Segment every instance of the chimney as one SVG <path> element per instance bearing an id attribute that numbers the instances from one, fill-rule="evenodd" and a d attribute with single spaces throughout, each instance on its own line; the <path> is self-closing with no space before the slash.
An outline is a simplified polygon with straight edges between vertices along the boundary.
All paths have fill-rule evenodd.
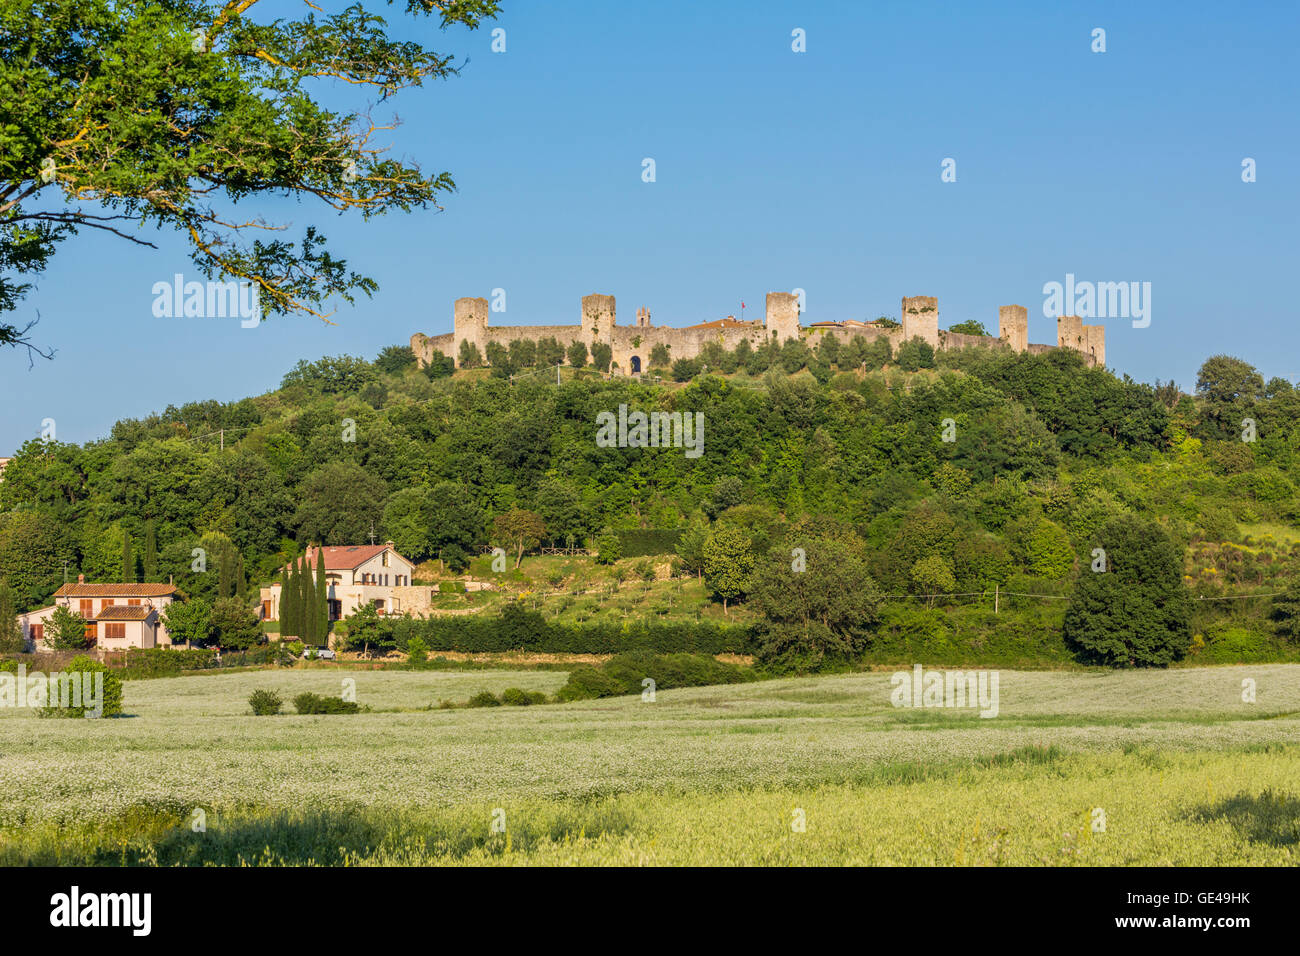
<path id="1" fill-rule="evenodd" d="M 85 584 L 85 576 L 83 572 L 78 575 L 78 584 Z"/>

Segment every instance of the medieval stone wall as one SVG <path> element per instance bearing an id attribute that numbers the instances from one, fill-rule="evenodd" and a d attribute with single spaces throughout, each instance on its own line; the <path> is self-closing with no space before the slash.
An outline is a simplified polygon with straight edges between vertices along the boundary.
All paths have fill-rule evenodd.
<path id="1" fill-rule="evenodd" d="M 917 336 L 936 349 L 1001 346 L 1031 354 L 1042 354 L 1054 348 L 1068 348 L 1081 353 L 1089 364 L 1105 365 L 1104 326 L 1084 326 L 1078 316 L 1059 317 L 1056 346 L 1029 344 L 1027 308 L 1017 305 L 998 307 L 998 336 L 979 336 L 940 330 L 936 296 L 912 296 L 901 299 L 901 327 L 886 329 L 851 323 L 801 328 L 798 297 L 790 293 L 775 292 L 767 294 L 765 320 L 744 322 L 728 319 L 682 328 L 653 326 L 648 309 L 639 308 L 635 325 L 618 326 L 614 296 L 594 294 L 581 297 L 581 324 L 564 326 L 491 326 L 488 300 L 481 298 L 457 298 L 453 311 L 453 333 L 436 336 L 415 333 L 409 341 L 421 367 L 428 363 L 436 349 L 452 357 L 458 366 L 461 343 L 469 340 L 485 358 L 488 343 L 495 342 L 507 347 L 513 340 L 554 338 L 565 348 L 579 340 L 589 347 L 602 342 L 612 347 L 614 370 L 622 374 L 637 374 L 649 368 L 651 351 L 660 343 L 668 348 L 671 360 L 696 358 L 707 343 L 714 342 L 731 351 L 743 339 L 756 348 L 772 337 L 779 342 L 803 336 L 815 347 L 818 336 L 831 335 L 846 343 L 858 335 L 871 340 L 887 338 L 895 352 L 906 341 Z"/>

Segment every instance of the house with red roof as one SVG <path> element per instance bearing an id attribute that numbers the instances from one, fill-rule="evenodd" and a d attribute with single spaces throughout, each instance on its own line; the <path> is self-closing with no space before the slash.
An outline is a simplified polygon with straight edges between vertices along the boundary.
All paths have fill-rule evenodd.
<path id="1" fill-rule="evenodd" d="M 401 614 L 404 610 L 395 589 L 411 587 L 414 563 L 400 555 L 391 541 L 384 544 L 308 547 L 305 557 L 314 575 L 319 555 L 323 555 L 330 620 L 334 621 L 350 615 L 364 604 L 373 604 L 380 615 Z M 278 620 L 280 616 L 281 583 L 261 588 L 262 616 L 266 620 Z"/>
<path id="2" fill-rule="evenodd" d="M 171 638 L 160 614 L 176 597 L 176 589 L 172 584 L 149 583 L 86 583 L 82 574 L 76 583 L 65 583 L 55 592 L 51 606 L 19 615 L 19 622 L 25 642 L 34 649 L 47 649 L 44 632 L 45 624 L 56 608 L 62 606 L 80 615 L 86 622 L 86 635 L 100 651 L 172 646 Z"/>

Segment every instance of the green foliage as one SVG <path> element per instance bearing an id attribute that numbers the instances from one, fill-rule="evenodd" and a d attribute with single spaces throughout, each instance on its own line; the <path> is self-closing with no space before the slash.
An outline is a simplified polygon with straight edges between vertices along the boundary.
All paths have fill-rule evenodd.
<path id="1" fill-rule="evenodd" d="M 17 612 L 12 591 L 9 586 L 7 578 L 0 578 L 0 654 L 20 653 L 25 648 L 21 629 L 17 619 Z"/>
<path id="2" fill-rule="evenodd" d="M 400 374 L 416 365 L 417 361 L 414 353 L 410 346 L 391 345 L 382 349 L 374 361 L 374 367 L 381 372 L 388 375 Z"/>
<path id="3" fill-rule="evenodd" d="M 989 336 L 990 334 L 981 321 L 972 319 L 957 323 L 949 327 L 949 331 L 960 334 L 974 335 L 979 336 Z"/>
<path id="4" fill-rule="evenodd" d="M 531 692 L 516 688 L 507 688 L 500 695 L 500 703 L 507 706 L 527 706 L 546 703 L 546 695 L 540 692 Z"/>
<path id="5" fill-rule="evenodd" d="M 629 694 L 641 694 L 648 689 L 647 680 L 653 681 L 655 691 L 674 688 L 738 683 L 754 679 L 752 672 L 732 664 L 723 663 L 709 656 L 690 654 L 661 654 L 640 651 L 615 655 L 598 666 L 578 665 L 571 670 L 567 681 L 557 694 L 557 699 L 564 701 L 584 700 Z"/>
<path id="6" fill-rule="evenodd" d="M 128 648 L 125 653 L 125 663 L 120 672 L 125 679 L 144 679 L 179 675 L 187 671 L 212 669 L 219 665 L 215 649 L 180 649 L 169 647 L 149 648 Z"/>
<path id="7" fill-rule="evenodd" d="M 587 365 L 588 359 L 588 349 L 586 344 L 581 341 L 574 341 L 568 347 L 566 351 L 566 357 L 569 364 L 575 368 L 581 368 Z"/>
<path id="8" fill-rule="evenodd" d="M 723 600 L 725 609 L 728 602 L 744 595 L 750 587 L 755 561 L 750 537 L 739 528 L 731 524 L 721 523 L 712 530 L 702 550 L 704 578 L 713 595 Z"/>
<path id="9" fill-rule="evenodd" d="M 121 676 L 92 657 L 78 655 L 62 669 L 62 675 L 92 675 L 90 679 L 96 682 L 102 681 L 102 695 L 96 708 L 83 692 L 80 707 L 72 704 L 73 697 L 65 682 L 61 681 L 56 691 L 55 675 L 48 675 L 46 706 L 39 712 L 41 717 L 83 718 L 97 710 L 100 717 L 110 717 L 120 715 L 123 709 L 123 688 Z M 92 689 L 89 694 L 93 695 L 101 691 Z M 85 678 L 81 677 L 84 689 Z"/>
<path id="10" fill-rule="evenodd" d="M 881 598 L 860 549 L 848 541 L 792 536 L 787 542 L 792 547 L 773 550 L 755 576 L 753 603 L 763 619 L 757 631 L 757 664 L 771 673 L 805 672 L 852 662 L 866 649 L 878 612 Z M 791 554 L 797 546 L 803 554 Z"/>
<path id="11" fill-rule="evenodd" d="M 610 368 L 612 360 L 612 349 L 607 343 L 597 342 L 591 346 L 591 364 L 600 371 L 607 372 Z"/>
<path id="12" fill-rule="evenodd" d="M 654 529 L 643 528 L 621 530 L 617 532 L 620 543 L 620 557 L 627 558 L 664 555 L 674 553 L 682 532 L 675 529 Z"/>
<path id="13" fill-rule="evenodd" d="M 461 368 L 479 368 L 483 363 L 483 357 L 476 344 L 467 339 L 463 339 L 460 343 L 457 362 Z"/>
<path id="14" fill-rule="evenodd" d="M 298 386 L 326 394 L 347 394 L 358 393 L 366 386 L 375 381 L 375 366 L 360 357 L 342 355 L 323 358 L 315 362 L 300 360 L 294 368 L 284 376 L 281 387 L 286 389 Z"/>
<path id="15" fill-rule="evenodd" d="M 76 650 L 85 648 L 89 641 L 86 632 L 88 622 L 79 614 L 62 605 L 58 605 L 46 621 L 44 627 L 44 641 L 53 650 Z"/>
<path id="16" fill-rule="evenodd" d="M 466 706 L 471 708 L 490 707 L 495 707 L 503 705 L 498 697 L 489 691 L 485 690 L 479 692 L 474 695 L 467 701 Z"/>
<path id="17" fill-rule="evenodd" d="M 426 662 L 428 654 L 428 649 L 427 645 L 422 638 L 416 636 L 409 641 L 406 648 L 408 657 L 408 663 L 417 666 Z"/>
<path id="18" fill-rule="evenodd" d="M 1300 581 L 1291 581 L 1283 592 L 1275 596 L 1272 602 L 1271 616 L 1275 624 L 1276 633 L 1289 642 L 1300 643 Z"/>
<path id="19" fill-rule="evenodd" d="M 223 598 L 212 604 L 211 621 L 213 637 L 223 649 L 244 650 L 259 642 L 263 638 L 257 614 L 236 598 Z"/>
<path id="20" fill-rule="evenodd" d="M 899 367 L 906 371 L 916 371 L 923 368 L 935 368 L 935 352 L 931 345 L 919 337 L 914 337 L 900 345 L 895 360 Z"/>
<path id="21" fill-rule="evenodd" d="M 375 128 L 340 102 L 324 105 L 317 78 L 327 74 L 387 96 L 456 73 L 458 61 L 405 39 L 389 38 L 385 21 L 356 7 L 338 14 L 258 17 L 252 3 L 123 5 L 105 0 L 50 5 L 32 0 L 12 0 L 0 11 L 0 85 L 7 89 L 3 194 L 13 198 L 0 231 L 0 313 L 14 310 L 52 257 L 59 243 L 106 219 L 125 220 L 110 232 L 141 243 L 133 234 L 145 223 L 177 232 L 200 270 L 213 278 L 247 278 L 259 291 L 264 314 L 319 315 L 334 295 L 348 302 L 377 288 L 374 280 L 350 270 L 310 224 L 297 242 L 279 238 L 247 238 L 232 205 L 285 195 L 322 201 L 327 208 L 370 216 L 425 207 L 456 186 L 448 172 L 427 176 L 416 165 L 364 147 Z M 442 27 L 458 24 L 472 29 L 498 12 L 496 0 L 468 0 L 451 4 L 408 2 L 409 15 L 439 14 Z M 24 328 L 0 323 L 0 345 L 26 342 Z M 93 212 L 80 200 L 90 194 L 99 200 Z"/>
<path id="22" fill-rule="evenodd" d="M 346 701 L 339 697 L 328 697 L 309 692 L 304 692 L 293 697 L 293 703 L 298 715 L 319 715 L 354 714 L 359 712 L 360 708 L 358 703 L 354 701 Z"/>
<path id="23" fill-rule="evenodd" d="M 1101 531 L 1100 546 L 1105 552 L 1107 570 L 1102 574 L 1089 570 L 1081 572 L 1065 615 L 1063 631 L 1066 644 L 1085 662 L 1115 667 L 1138 666 L 1167 666 L 1186 655 L 1191 641 L 1189 600 L 1182 579 L 1182 564 L 1178 548 L 1167 532 L 1153 521 L 1129 515 L 1114 520 Z"/>
<path id="24" fill-rule="evenodd" d="M 279 693 L 275 691 L 264 689 L 257 689 L 249 696 L 249 703 L 254 715 L 259 716 L 277 715 L 281 712 L 283 701 Z"/>

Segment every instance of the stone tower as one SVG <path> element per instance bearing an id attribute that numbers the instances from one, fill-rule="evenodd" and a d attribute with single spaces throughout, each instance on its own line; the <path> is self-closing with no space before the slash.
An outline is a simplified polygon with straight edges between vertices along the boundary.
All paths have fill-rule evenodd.
<path id="1" fill-rule="evenodd" d="M 616 308 L 614 295 L 590 294 L 582 297 L 581 304 L 581 321 L 585 338 L 589 335 L 591 344 L 599 342 L 612 344 L 614 327 L 616 323 Z"/>
<path id="2" fill-rule="evenodd" d="M 636 324 L 638 328 L 650 328 L 650 312 L 643 306 L 637 310 L 637 320 Z"/>
<path id="3" fill-rule="evenodd" d="M 901 311 L 902 335 L 904 342 L 918 336 L 934 348 L 939 348 L 937 298 L 932 296 L 911 296 L 902 298 Z"/>
<path id="4" fill-rule="evenodd" d="M 1105 328 L 1101 325 L 1083 325 L 1083 347 L 1085 354 L 1091 357 L 1097 366 L 1105 366 Z"/>
<path id="5" fill-rule="evenodd" d="M 489 313 L 489 304 L 486 298 L 465 297 L 455 300 L 454 304 L 452 357 L 459 368 L 460 362 L 459 356 L 462 341 L 468 340 L 479 349 L 480 355 L 484 352 Z"/>
<path id="6" fill-rule="evenodd" d="M 1080 316 L 1059 316 L 1058 321 L 1058 333 L 1057 342 L 1058 348 L 1067 348 L 1085 354 L 1085 343 L 1082 322 Z"/>
<path id="7" fill-rule="evenodd" d="M 778 342 L 799 338 L 800 330 L 798 297 L 792 293 L 780 292 L 769 292 L 766 296 L 765 327 L 769 338 L 774 335 Z"/>
<path id="8" fill-rule="evenodd" d="M 1026 307 L 1018 305 L 999 306 L 999 339 L 1015 352 L 1024 352 L 1028 350 L 1027 313 Z"/>

